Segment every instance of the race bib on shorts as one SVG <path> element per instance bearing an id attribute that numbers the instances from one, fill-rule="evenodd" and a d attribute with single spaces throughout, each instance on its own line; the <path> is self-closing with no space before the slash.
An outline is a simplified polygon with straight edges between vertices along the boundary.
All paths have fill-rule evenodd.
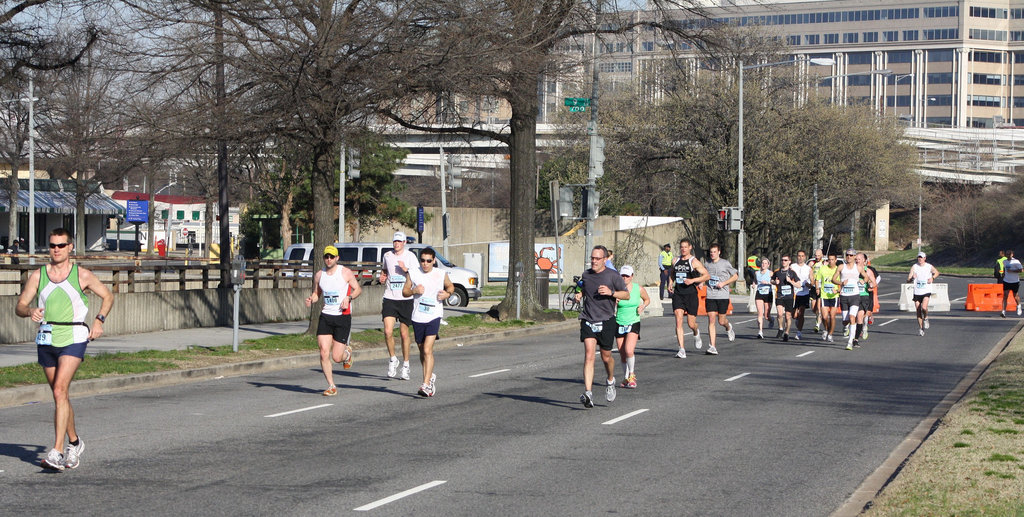
<path id="1" fill-rule="evenodd" d="M 622 326 L 619 326 L 618 331 L 619 334 L 626 334 L 630 332 L 632 328 L 632 324 L 628 325 Z"/>
<path id="2" fill-rule="evenodd" d="M 770 286 L 768 285 L 759 285 L 757 289 L 757 293 L 761 295 L 766 295 L 770 293 Z"/>
<path id="3" fill-rule="evenodd" d="M 842 287 L 841 292 L 842 295 L 847 296 L 857 294 L 857 285 L 851 285 L 847 284 Z"/>
<path id="4" fill-rule="evenodd" d="M 594 333 L 598 333 L 602 332 L 603 328 L 603 322 L 598 322 L 594 323 L 590 322 L 585 322 L 590 328 Z"/>
<path id="5" fill-rule="evenodd" d="M 36 345 L 52 345 L 52 325 L 48 324 L 40 324 L 35 341 Z"/>
<path id="6" fill-rule="evenodd" d="M 792 295 L 792 286 L 790 285 L 784 285 L 780 286 L 780 294 L 783 296 L 788 296 Z"/>

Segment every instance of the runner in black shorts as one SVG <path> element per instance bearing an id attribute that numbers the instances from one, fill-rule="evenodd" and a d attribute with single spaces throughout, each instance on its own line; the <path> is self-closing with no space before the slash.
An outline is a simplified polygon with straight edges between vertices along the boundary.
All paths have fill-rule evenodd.
<path id="1" fill-rule="evenodd" d="M 605 262 L 608 257 L 607 249 L 600 245 L 594 247 L 590 253 L 591 267 L 582 274 L 582 292 L 577 295 L 582 300 L 582 308 L 579 314 L 580 324 L 580 338 L 584 345 L 585 356 L 583 369 L 585 392 L 580 397 L 580 401 L 586 409 L 594 407 L 592 389 L 595 355 L 598 348 L 607 373 L 606 400 L 610 402 L 616 398 L 616 391 L 614 373 L 614 359 L 611 352 L 615 343 L 617 325 L 615 316 L 616 300 L 624 300 L 630 297 L 623 280 L 616 271 L 606 268 Z"/>
<path id="2" fill-rule="evenodd" d="M 791 269 L 791 258 L 784 254 L 781 258 L 781 267 L 773 275 L 772 282 L 776 288 L 775 304 L 777 308 L 779 323 L 777 337 L 782 337 L 783 341 L 789 341 L 789 332 L 792 322 L 795 303 L 795 294 L 800 286 L 800 279 L 796 272 Z"/>
<path id="3" fill-rule="evenodd" d="M 696 317 L 699 311 L 699 302 L 698 287 L 700 283 L 707 281 L 710 277 L 704 265 L 692 255 L 693 247 L 689 239 L 685 238 L 680 241 L 680 257 L 673 266 L 672 275 L 670 279 L 669 291 L 672 295 L 672 305 L 675 318 L 675 330 L 678 346 L 677 358 L 685 358 L 683 321 L 685 316 L 687 324 L 693 333 L 694 339 L 694 345 L 697 350 L 702 349 L 702 343 Z"/>

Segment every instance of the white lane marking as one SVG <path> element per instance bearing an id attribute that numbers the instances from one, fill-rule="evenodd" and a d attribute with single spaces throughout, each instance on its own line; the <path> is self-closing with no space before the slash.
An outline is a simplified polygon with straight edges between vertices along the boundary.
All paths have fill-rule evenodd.
<path id="1" fill-rule="evenodd" d="M 878 297 L 892 296 L 893 295 L 900 294 L 900 292 L 896 291 L 898 292 L 892 292 L 883 294 L 879 294 Z"/>
<path id="2" fill-rule="evenodd" d="M 319 405 L 280 413 L 268 415 L 265 415 L 266 418 L 272 418 L 307 411 L 326 407 L 333 406 L 333 404 L 327 403 Z"/>
<path id="3" fill-rule="evenodd" d="M 752 318 L 746 320 L 734 322 L 734 323 L 739 324 L 747 323 L 749 322 L 756 321 L 756 318 Z"/>
<path id="4" fill-rule="evenodd" d="M 750 375 L 750 372 L 747 372 L 743 373 L 727 379 L 725 379 L 725 382 L 730 382 L 739 379 L 748 375 Z"/>
<path id="5" fill-rule="evenodd" d="M 893 322 L 898 321 L 898 319 L 892 319 L 883 323 L 879 324 L 879 327 L 887 325 Z"/>
<path id="6" fill-rule="evenodd" d="M 814 351 L 808 351 L 795 356 L 798 357 L 798 358 L 807 356 L 814 353 Z"/>
<path id="7" fill-rule="evenodd" d="M 966 300 L 966 296 L 964 297 L 962 297 L 951 300 L 951 302 L 955 302 L 962 301 Z"/>
<path id="8" fill-rule="evenodd" d="M 436 480 L 393 495 L 354 509 L 354 511 L 368 511 L 408 496 L 434 487 L 446 483 L 446 480 Z"/>
<path id="9" fill-rule="evenodd" d="M 601 425 L 612 425 L 619 422 L 648 411 L 650 409 L 640 409 L 605 422 Z"/>
<path id="10" fill-rule="evenodd" d="M 503 369 L 499 370 L 488 372 L 472 375 L 468 377 L 472 378 L 480 377 L 499 373 L 507 372 L 511 370 L 509 369 Z"/>

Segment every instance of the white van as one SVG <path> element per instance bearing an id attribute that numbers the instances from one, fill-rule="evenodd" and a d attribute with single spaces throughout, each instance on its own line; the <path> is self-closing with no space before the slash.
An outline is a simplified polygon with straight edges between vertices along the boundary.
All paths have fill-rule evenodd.
<path id="1" fill-rule="evenodd" d="M 435 267 L 445 271 L 448 275 L 455 288 L 455 292 L 446 301 L 446 305 L 453 306 L 467 306 L 470 299 L 476 300 L 480 298 L 481 294 L 479 287 L 479 273 L 466 268 L 458 267 L 437 252 L 437 262 Z M 334 243 L 339 251 L 339 259 L 340 263 L 365 262 L 381 262 L 383 255 L 387 252 L 393 250 L 392 243 L 368 242 L 366 243 Z M 284 253 L 284 260 L 295 261 L 300 260 L 312 265 L 313 244 L 308 243 L 302 243 L 289 246 Z M 405 246 L 418 257 L 421 250 L 429 246 L 419 243 L 415 243 Z M 359 276 L 365 280 L 375 280 L 380 271 L 376 271 L 372 275 L 368 272 Z M 301 271 L 299 277 L 311 277 L 312 273 L 308 271 Z"/>

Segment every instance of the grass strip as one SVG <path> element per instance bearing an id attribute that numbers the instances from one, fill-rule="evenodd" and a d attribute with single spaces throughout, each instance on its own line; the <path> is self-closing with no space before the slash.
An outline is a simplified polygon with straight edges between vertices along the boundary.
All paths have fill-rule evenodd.
<path id="1" fill-rule="evenodd" d="M 292 334 L 266 337 L 241 343 L 237 354 L 233 352 L 231 345 L 208 347 L 193 346 L 187 349 L 163 351 L 149 350 L 134 352 L 105 353 L 86 357 L 75 375 L 76 380 L 204 367 L 225 364 L 245 362 L 275 357 L 313 353 L 317 351 L 316 337 L 305 334 Z M 448 325 L 442 325 L 438 336 L 442 338 L 471 335 L 534 326 L 536 322 L 517 320 L 495 322 L 474 314 L 446 318 Z M 24 385 L 43 384 L 46 380 L 42 369 L 35 363 L 28 363 L 23 365 L 0 367 L 0 389 Z M 378 348 L 384 345 L 383 330 L 378 328 L 353 333 L 351 337 L 352 347 L 357 350 Z M 575 313 L 566 313 L 567 320 L 575 317 Z"/>
<path id="2" fill-rule="evenodd" d="M 905 466 L 876 499 L 865 516 L 909 516 L 932 515 L 981 516 L 1024 516 L 1024 463 L 1020 459 L 1024 454 L 1019 436 L 1024 430 L 1024 333 L 1015 337 L 1010 345 L 992 364 L 975 385 L 940 422 L 936 430 L 909 459 Z M 972 436 L 969 445 L 963 441 L 963 436 Z"/>

